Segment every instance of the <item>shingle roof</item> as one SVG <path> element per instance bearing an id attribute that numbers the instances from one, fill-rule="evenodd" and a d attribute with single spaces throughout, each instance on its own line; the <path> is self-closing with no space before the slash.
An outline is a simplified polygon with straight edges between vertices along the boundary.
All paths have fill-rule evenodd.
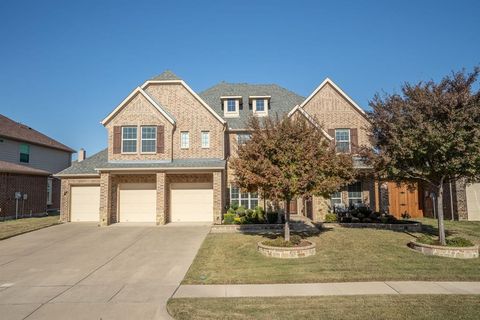
<path id="1" fill-rule="evenodd" d="M 36 175 L 48 175 L 52 174 L 50 172 L 22 165 L 4 161 L 0 161 L 0 172 L 15 173 L 23 174 Z"/>
<path id="2" fill-rule="evenodd" d="M 169 70 L 167 70 L 157 76 L 154 77 L 150 80 L 183 80 L 180 78 L 171 71 Z"/>
<path id="3" fill-rule="evenodd" d="M 252 114 L 251 105 L 249 105 L 249 96 L 271 96 L 269 108 L 268 112 L 269 116 L 273 116 L 277 115 L 282 116 L 294 108 L 297 104 L 301 104 L 305 98 L 295 93 L 275 84 L 261 84 L 233 83 L 222 82 L 200 93 L 201 98 L 205 100 L 207 104 L 215 110 L 219 115 L 226 120 L 230 129 L 245 129 L 247 120 Z M 242 96 L 243 107 L 239 109 L 239 117 L 235 118 L 224 118 L 223 108 L 220 97 L 223 96 Z"/>
<path id="4" fill-rule="evenodd" d="M 128 162 L 108 162 L 108 150 L 105 149 L 80 162 L 74 161 L 70 167 L 58 173 L 57 175 L 62 176 L 84 174 L 95 174 L 99 173 L 94 169 L 111 169 L 134 168 L 139 168 L 152 169 L 156 168 L 160 169 L 165 168 L 225 168 L 226 161 L 219 159 L 176 159 L 171 162 L 160 163 L 158 162 L 140 162 L 136 163 Z"/>
<path id="5" fill-rule="evenodd" d="M 0 114 L 0 136 L 13 139 L 32 143 L 72 153 L 76 151 L 67 146 L 39 132 L 34 129 L 6 117 Z"/>

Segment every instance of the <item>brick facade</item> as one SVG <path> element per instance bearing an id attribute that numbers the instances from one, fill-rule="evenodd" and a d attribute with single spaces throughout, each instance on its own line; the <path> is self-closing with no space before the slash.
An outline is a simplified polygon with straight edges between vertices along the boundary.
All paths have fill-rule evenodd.
<path id="1" fill-rule="evenodd" d="M 27 194 L 27 200 L 19 200 L 18 204 L 19 204 L 18 212 L 19 216 L 41 215 L 46 213 L 47 209 L 47 176 L 18 174 L 12 173 L 0 173 L 0 217 L 15 217 L 16 213 L 16 207 L 15 192 L 20 192 L 23 194 Z"/>

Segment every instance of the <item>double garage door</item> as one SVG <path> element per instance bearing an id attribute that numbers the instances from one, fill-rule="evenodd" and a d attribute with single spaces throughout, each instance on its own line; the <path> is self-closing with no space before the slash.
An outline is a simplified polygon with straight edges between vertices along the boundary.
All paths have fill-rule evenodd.
<path id="1" fill-rule="evenodd" d="M 213 222 L 213 196 L 212 183 L 175 183 L 171 184 L 169 204 L 171 216 L 170 222 L 191 222 L 198 221 Z M 118 191 L 119 222 L 156 222 L 156 187 L 155 183 L 129 183 L 127 184 L 121 184 Z M 71 191 L 71 222 L 78 222 L 83 221 L 88 222 L 99 222 L 100 192 L 100 186 L 72 186 Z"/>

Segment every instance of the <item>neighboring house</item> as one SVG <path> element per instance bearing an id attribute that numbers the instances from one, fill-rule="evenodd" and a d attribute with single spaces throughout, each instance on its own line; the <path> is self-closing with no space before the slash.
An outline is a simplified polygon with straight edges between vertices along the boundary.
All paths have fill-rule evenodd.
<path id="1" fill-rule="evenodd" d="M 0 217 L 15 217 L 17 209 L 19 215 L 33 215 L 44 214 L 48 211 L 58 210 L 60 206 L 60 183 L 58 178 L 54 178 L 53 174 L 57 173 L 71 165 L 71 154 L 75 151 L 55 140 L 23 124 L 14 121 L 0 114 Z M 17 208 L 16 194 L 20 197 Z"/>
<path id="2" fill-rule="evenodd" d="M 82 161 L 78 161 L 56 175 L 62 179 L 61 220 L 66 221 L 95 221 L 102 225 L 120 222 L 154 222 L 158 224 L 181 221 L 206 221 L 221 224 L 223 214 L 228 206 L 235 202 L 250 208 L 267 203 L 258 194 L 241 192 L 234 184 L 234 174 L 228 166 L 228 160 L 236 151 L 238 145 L 250 139 L 245 123 L 249 116 L 302 115 L 314 123 L 315 119 L 325 128 L 325 136 L 334 143 L 338 151 L 355 153 L 359 145 L 368 143 L 367 135 L 369 123 L 365 112 L 328 78 L 307 99 L 276 85 L 232 84 L 223 82 L 199 94 L 195 93 L 187 84 L 172 73 L 167 71 L 138 87 L 115 108 L 102 122 L 108 133 L 108 148 Z M 377 208 L 376 184 L 368 171 L 357 182 L 336 193 L 331 200 L 316 196 L 312 199 L 299 199 L 292 204 L 293 211 L 306 215 L 315 220 L 321 220 L 334 203 L 354 204 L 365 203 L 373 208 Z M 369 170 L 358 159 L 354 162 L 359 169 Z"/>

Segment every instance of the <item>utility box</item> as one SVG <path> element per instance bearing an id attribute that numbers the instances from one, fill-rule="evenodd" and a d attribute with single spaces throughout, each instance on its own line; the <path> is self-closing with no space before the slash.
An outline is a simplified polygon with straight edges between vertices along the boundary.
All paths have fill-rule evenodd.
<path id="1" fill-rule="evenodd" d="M 22 196 L 21 192 L 15 192 L 15 199 L 18 200 L 22 198 Z"/>

